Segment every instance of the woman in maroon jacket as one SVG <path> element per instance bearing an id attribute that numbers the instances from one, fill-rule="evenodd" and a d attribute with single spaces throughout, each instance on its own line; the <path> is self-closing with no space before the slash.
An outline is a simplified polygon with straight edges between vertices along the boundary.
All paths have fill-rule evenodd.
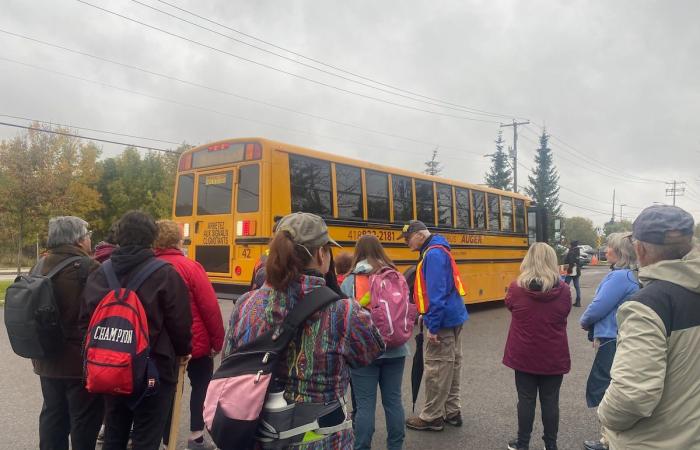
<path id="1" fill-rule="evenodd" d="M 546 450 L 556 450 L 559 418 L 559 392 L 563 377 L 570 369 L 570 358 L 567 337 L 567 317 L 572 307 L 569 286 L 560 280 L 556 254 L 551 247 L 543 243 L 536 243 L 530 248 L 521 265 L 521 274 L 509 287 L 505 302 L 512 315 L 512 319 L 506 344 L 503 361 L 505 365 L 515 370 L 515 380 L 518 397 L 518 437 L 509 443 L 508 448 L 512 450 L 528 449 L 534 419 L 537 395 L 539 391 Z"/>
<path id="2" fill-rule="evenodd" d="M 185 257 L 180 249 L 182 238 L 178 224 L 169 220 L 157 221 L 158 234 L 155 244 L 155 252 L 157 257 L 170 263 L 180 275 L 188 288 L 192 315 L 192 358 L 188 364 L 187 370 L 192 388 L 190 403 L 190 423 L 191 435 L 188 441 L 187 449 L 213 449 L 214 447 L 204 441 L 203 405 L 208 385 L 213 373 L 213 357 L 221 351 L 224 338 L 223 320 L 215 292 L 202 266 L 198 263 Z M 164 438 L 164 444 L 168 442 L 168 425 Z"/>

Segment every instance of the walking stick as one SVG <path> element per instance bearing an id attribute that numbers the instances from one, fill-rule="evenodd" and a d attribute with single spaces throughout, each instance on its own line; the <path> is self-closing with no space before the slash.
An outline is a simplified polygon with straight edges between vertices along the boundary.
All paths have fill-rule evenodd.
<path id="1" fill-rule="evenodd" d="M 178 378 L 173 405 L 171 419 L 171 424 L 169 432 L 169 436 L 167 450 L 176 450 L 180 417 L 180 406 L 183 394 L 184 386 L 184 373 L 190 358 L 189 356 L 179 358 Z"/>

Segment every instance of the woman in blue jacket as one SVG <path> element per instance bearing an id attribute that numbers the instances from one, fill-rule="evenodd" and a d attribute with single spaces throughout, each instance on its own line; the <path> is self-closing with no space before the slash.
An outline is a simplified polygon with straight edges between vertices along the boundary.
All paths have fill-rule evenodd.
<path id="1" fill-rule="evenodd" d="M 603 397 L 611 379 L 610 373 L 616 349 L 617 328 L 616 315 L 618 307 L 632 295 L 639 290 L 639 286 L 636 273 L 637 265 L 636 255 L 631 239 L 631 233 L 612 233 L 608 238 L 606 254 L 607 260 L 611 265 L 611 270 L 602 281 L 596 291 L 594 298 L 581 317 L 580 322 L 582 328 L 592 333 L 596 355 L 588 378 L 586 390 L 586 399 L 589 407 L 597 407 Z M 598 441 L 584 441 L 584 447 L 589 450 L 603 450 L 608 448 L 603 431 L 603 437 Z"/>

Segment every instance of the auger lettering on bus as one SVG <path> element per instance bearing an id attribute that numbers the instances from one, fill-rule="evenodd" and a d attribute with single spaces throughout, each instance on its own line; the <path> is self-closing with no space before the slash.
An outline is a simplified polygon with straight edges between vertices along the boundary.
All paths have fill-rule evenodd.
<path id="1" fill-rule="evenodd" d="M 111 327 L 97 326 L 94 333 L 93 338 L 94 340 L 107 341 L 129 344 L 133 342 L 133 330 L 129 330 L 118 328 Z"/>

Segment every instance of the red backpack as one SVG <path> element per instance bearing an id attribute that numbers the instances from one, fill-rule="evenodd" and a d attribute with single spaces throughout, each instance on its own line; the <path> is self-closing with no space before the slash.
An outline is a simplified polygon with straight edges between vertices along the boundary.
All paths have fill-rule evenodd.
<path id="1" fill-rule="evenodd" d="M 387 267 L 371 275 L 355 274 L 355 297 L 359 300 L 368 293 L 370 298 L 369 308 L 374 325 L 378 328 L 387 348 L 393 348 L 402 345 L 409 340 L 412 335 L 417 313 L 416 306 L 410 302 L 409 288 L 403 275 L 391 267 Z"/>
<path id="2" fill-rule="evenodd" d="M 150 352 L 148 324 L 146 313 L 136 292 L 142 283 L 157 269 L 167 264 L 164 260 L 154 259 L 137 272 L 125 288 L 122 287 L 113 268 L 111 260 L 106 261 L 101 267 L 107 280 L 110 290 L 99 303 L 91 318 L 84 346 L 84 374 L 86 382 L 86 388 L 90 393 L 117 395 L 133 395 L 139 398 L 155 389 L 158 379 L 157 372 L 149 356 Z"/>

